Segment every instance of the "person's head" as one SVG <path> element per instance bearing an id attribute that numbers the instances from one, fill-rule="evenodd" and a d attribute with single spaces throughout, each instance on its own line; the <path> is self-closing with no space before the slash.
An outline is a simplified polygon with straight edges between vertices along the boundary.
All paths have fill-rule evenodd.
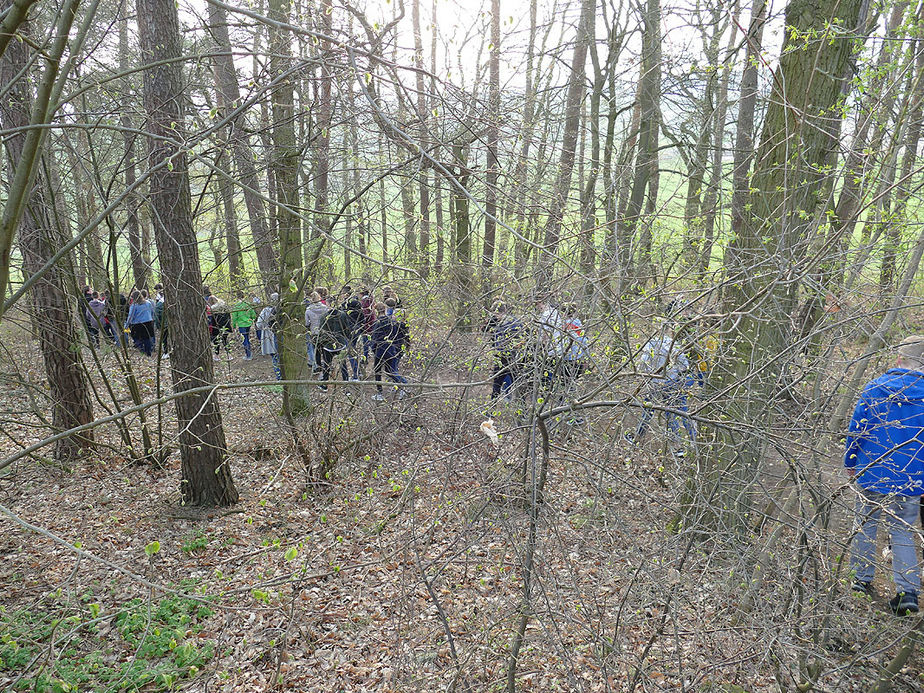
<path id="1" fill-rule="evenodd" d="M 384 300 L 384 303 L 387 308 L 390 308 L 394 309 L 397 305 L 397 301 L 394 297 L 389 297 Z"/>
<path id="2" fill-rule="evenodd" d="M 209 286 L 205 285 L 204 285 L 202 289 L 203 295 L 207 297 L 211 296 L 211 291 Z"/>
<path id="3" fill-rule="evenodd" d="M 309 301 L 312 303 L 317 303 L 321 301 L 321 297 L 319 293 L 317 291 L 313 291 L 309 296 Z"/>
<path id="4" fill-rule="evenodd" d="M 497 315 L 502 315 L 506 314 L 507 310 L 506 304 L 501 301 L 496 301 L 492 307 L 492 312 Z"/>
<path id="5" fill-rule="evenodd" d="M 148 296 L 148 294 L 147 290 L 142 289 L 140 293 L 141 293 L 141 296 L 142 300 L 147 300 Z"/>
<path id="6" fill-rule="evenodd" d="M 914 370 L 924 371 L 924 336 L 920 335 L 911 335 L 902 340 L 897 346 L 899 367 L 908 368 Z"/>
<path id="7" fill-rule="evenodd" d="M 394 289 L 389 285 L 387 285 L 382 288 L 382 295 L 386 298 L 391 297 L 395 295 Z"/>
<path id="8" fill-rule="evenodd" d="M 133 302 L 138 302 L 141 296 L 141 293 L 136 289 L 131 291 L 130 298 Z"/>
<path id="9" fill-rule="evenodd" d="M 576 316 L 577 308 L 576 303 L 572 302 L 568 302 L 563 307 L 563 312 L 565 316 L 570 318 Z"/>
<path id="10" fill-rule="evenodd" d="M 275 292 L 273 292 L 270 296 L 270 300 L 273 304 L 274 303 L 278 302 L 279 298 L 279 294 Z"/>
<path id="11" fill-rule="evenodd" d="M 91 292 L 91 288 L 89 285 L 85 285 L 83 289 L 84 293 L 89 293 Z"/>
<path id="12" fill-rule="evenodd" d="M 365 286 L 361 288 L 360 293 L 363 297 L 367 296 L 371 293 L 370 292 L 369 288 Z"/>
<path id="13" fill-rule="evenodd" d="M 215 295 L 210 295 L 207 300 L 208 304 L 212 306 L 213 306 L 218 303 L 218 299 Z"/>
<path id="14" fill-rule="evenodd" d="M 348 298 L 352 293 L 352 287 L 349 285 L 344 285 L 340 292 L 340 296 L 346 298 Z"/>
<path id="15" fill-rule="evenodd" d="M 236 298 L 240 300 L 244 300 L 245 296 L 244 292 L 239 290 L 236 293 Z"/>
<path id="16" fill-rule="evenodd" d="M 93 299 L 98 299 L 99 297 L 99 292 L 94 290 L 95 291 L 92 291 L 91 295 Z"/>
<path id="17" fill-rule="evenodd" d="M 100 291 L 102 292 L 99 292 L 99 299 L 103 301 L 105 301 L 108 297 L 108 293 L 104 291 Z"/>
<path id="18" fill-rule="evenodd" d="M 373 307 L 377 314 L 381 316 L 386 313 L 387 307 L 385 303 L 380 301 L 375 303 Z"/>
<path id="19" fill-rule="evenodd" d="M 154 287 L 155 292 L 163 292 L 163 288 L 164 288 L 162 283 L 156 283 Z"/>
<path id="20" fill-rule="evenodd" d="M 328 294 L 328 288 L 321 286 L 317 286 L 314 291 L 319 294 L 321 300 L 327 299 Z"/>

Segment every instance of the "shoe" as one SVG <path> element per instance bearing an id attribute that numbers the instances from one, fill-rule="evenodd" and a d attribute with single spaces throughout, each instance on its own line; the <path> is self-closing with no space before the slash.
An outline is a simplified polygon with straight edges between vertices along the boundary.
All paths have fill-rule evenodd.
<path id="1" fill-rule="evenodd" d="M 163 360 L 171 358 L 169 353 L 163 353 L 161 357 L 162 359 Z"/>
<path id="2" fill-rule="evenodd" d="M 234 358 L 230 353 L 229 355 L 228 353 L 227 358 L 229 361 L 234 360 Z"/>
<path id="3" fill-rule="evenodd" d="M 328 389 L 329 388 L 325 385 L 318 385 L 318 390 L 326 392 Z"/>
<path id="4" fill-rule="evenodd" d="M 244 356 L 243 359 L 245 361 L 251 361 L 253 357 L 251 356 Z"/>
<path id="5" fill-rule="evenodd" d="M 221 360 L 219 356 L 217 355 L 213 355 L 213 361 L 218 362 Z"/>
<path id="6" fill-rule="evenodd" d="M 685 458 L 686 456 L 686 452 L 685 448 L 682 447 L 675 449 L 672 451 L 674 456 L 678 458 Z"/>
<path id="7" fill-rule="evenodd" d="M 629 443 L 631 445 L 635 445 L 636 443 L 636 438 L 634 434 L 630 432 L 628 432 L 623 435 L 625 441 Z"/>
<path id="8" fill-rule="evenodd" d="M 398 399 L 401 400 L 405 399 L 408 395 L 406 391 L 402 389 L 401 388 L 398 392 Z"/>
<path id="9" fill-rule="evenodd" d="M 855 580 L 851 587 L 852 592 L 870 597 L 873 597 L 873 590 L 871 582 L 859 580 Z"/>
<path id="10" fill-rule="evenodd" d="M 889 601 L 889 605 L 892 612 L 898 616 L 906 616 L 912 614 L 918 613 L 919 609 L 918 602 L 918 595 L 913 592 L 899 592 Z"/>
<path id="11" fill-rule="evenodd" d="M 385 401 L 385 396 L 381 393 L 376 393 L 372 395 L 371 399 L 374 401 L 380 402 L 381 401 Z"/>
<path id="12" fill-rule="evenodd" d="M 351 382 L 359 382 L 359 378 L 355 378 L 355 377 L 348 380 Z"/>

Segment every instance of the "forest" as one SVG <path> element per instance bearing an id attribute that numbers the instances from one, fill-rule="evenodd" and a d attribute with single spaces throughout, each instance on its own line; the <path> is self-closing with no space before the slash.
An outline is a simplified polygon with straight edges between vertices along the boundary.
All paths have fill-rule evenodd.
<path id="1" fill-rule="evenodd" d="M 924 0 L 136 0 L 0 0 L 0 691 L 298 691 L 915 692 L 924 689 L 923 627 L 917 601 L 924 564 L 924 335 L 924 168 L 917 158 L 924 127 Z"/>

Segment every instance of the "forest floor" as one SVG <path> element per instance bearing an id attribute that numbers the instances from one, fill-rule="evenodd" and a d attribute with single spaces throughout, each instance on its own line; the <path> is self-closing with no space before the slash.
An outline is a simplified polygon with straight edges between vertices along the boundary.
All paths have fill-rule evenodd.
<path id="1" fill-rule="evenodd" d="M 768 506 L 770 517 L 736 535 L 722 529 L 707 537 L 669 531 L 685 487 L 698 471 L 696 455 L 681 461 L 666 453 L 659 423 L 644 446 L 629 448 L 620 435 L 635 415 L 625 407 L 591 410 L 583 427 L 560 422 L 552 432 L 546 490 L 538 510 L 535 554 L 528 556 L 532 500 L 521 478 L 538 474 L 542 455 L 531 454 L 529 430 L 517 426 L 512 406 L 497 409 L 498 448 L 480 433 L 490 386 L 412 392 L 409 399 L 372 403 L 370 386 L 352 384 L 317 393 L 317 407 L 300 430 L 315 466 L 326 455 L 334 464 L 324 484 L 312 484 L 279 412 L 280 396 L 274 385 L 221 393 L 232 472 L 242 500 L 230 509 L 202 511 L 180 505 L 178 455 L 174 452 L 163 467 L 134 463 L 110 428 L 97 434 L 102 448 L 66 469 L 39 459 L 22 459 L 0 473 L 0 503 L 45 535 L 0 517 L 0 689 L 47 690 L 343 691 L 504 690 L 512 637 L 522 613 L 525 566 L 532 568 L 526 635 L 517 666 L 517 691 L 754 691 L 789 690 L 867 691 L 919 621 L 885 615 L 888 581 L 880 575 L 874 602 L 850 596 L 842 564 L 849 504 L 835 448 L 823 456 L 795 455 L 803 485 L 795 502 Z M 21 333 L 10 337 L 1 404 L 6 455 L 46 434 L 32 410 L 41 408 L 42 376 L 35 347 Z M 442 364 L 432 381 L 462 382 L 488 379 L 491 367 L 474 336 L 457 339 L 454 365 Z M 216 365 L 217 377 L 224 382 L 273 379 L 268 357 L 246 362 L 237 359 Z M 924 685 L 924 658 L 918 651 L 895 676 L 892 691 L 920 691 Z M 764 471 L 753 504 L 763 510 L 784 476 L 788 464 L 772 459 Z M 152 361 L 131 355 L 145 399 L 156 387 Z M 412 381 L 435 353 L 423 344 L 423 357 L 409 364 Z M 830 499 L 829 514 L 815 514 L 811 500 Z M 172 405 L 163 409 L 165 436 L 171 436 Z"/>

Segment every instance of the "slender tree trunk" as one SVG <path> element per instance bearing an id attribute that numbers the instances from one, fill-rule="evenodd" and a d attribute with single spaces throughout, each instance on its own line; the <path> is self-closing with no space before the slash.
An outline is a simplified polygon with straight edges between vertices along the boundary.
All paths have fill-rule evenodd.
<path id="1" fill-rule="evenodd" d="M 731 222 L 732 240 L 726 248 L 724 262 L 726 272 L 731 276 L 737 275 L 742 269 L 739 259 L 735 251 L 735 238 L 745 233 L 744 227 L 749 195 L 749 176 L 754 149 L 754 123 L 758 91 L 758 71 L 763 32 L 767 11 L 767 0 L 755 0 L 751 13 L 750 25 L 746 39 L 747 48 L 744 68 L 740 84 L 740 93 L 733 161 L 733 189 L 731 207 Z"/>
<path id="2" fill-rule="evenodd" d="M 142 252 L 142 242 L 137 211 L 137 196 L 130 192 L 125 199 L 127 219 L 126 228 L 129 242 L 130 256 L 135 285 L 138 288 L 147 286 L 147 269 Z M 120 114 L 120 120 L 123 130 L 124 183 L 127 189 L 136 183 L 134 143 L 136 135 L 128 130 L 133 128 L 129 108 L 122 108 Z M 121 17 L 119 23 L 119 68 L 123 73 L 128 71 L 130 62 L 128 44 L 128 4 L 126 0 L 121 1 Z M 122 98 L 131 99 L 132 89 L 131 78 L 127 75 L 121 79 Z"/>
<path id="3" fill-rule="evenodd" d="M 226 129 L 228 141 L 231 147 L 239 181 L 247 210 L 251 233 L 264 286 L 268 287 L 278 280 L 278 268 L 273 243 L 273 233 L 266 223 L 267 211 L 261 195 L 261 188 L 248 135 L 244 114 L 239 112 L 231 118 Z M 214 70 L 220 115 L 225 115 L 240 105 L 242 100 L 229 37 L 227 14 L 225 9 L 213 3 L 207 3 L 209 15 L 209 30 L 218 49 Z M 255 55 L 258 48 L 255 44 Z"/>
<path id="4" fill-rule="evenodd" d="M 556 255 L 560 239 L 561 227 L 568 200 L 576 152 L 578 132 L 580 122 L 581 104 L 584 92 L 585 65 L 589 43 L 593 40 L 594 34 L 593 20 L 595 4 L 594 0 L 582 0 L 581 11 L 574 52 L 572 58 L 565 109 L 565 123 L 563 135 L 561 157 L 552 195 L 551 207 L 545 231 L 545 246 L 544 253 L 548 255 L 541 261 L 546 266 L 541 274 L 548 274 Z"/>
<path id="5" fill-rule="evenodd" d="M 419 121 L 419 142 L 421 147 L 425 149 L 429 148 L 429 140 L 427 122 L 427 97 L 425 91 L 423 49 L 420 19 L 420 0 L 413 0 L 412 15 L 415 51 L 417 102 L 417 114 Z M 430 265 L 429 250 L 431 230 L 430 225 L 430 190 L 427 169 L 422 166 L 418 174 L 420 218 L 419 249 L 418 268 L 423 278 L 428 278 Z"/>
<path id="6" fill-rule="evenodd" d="M 144 103 L 148 114 L 149 166 L 158 168 L 149 177 L 150 203 L 154 210 L 155 236 L 166 297 L 165 317 L 172 336 L 171 367 L 174 390 L 177 394 L 213 383 L 213 369 L 204 308 L 201 296 L 202 279 L 195 232 L 193 228 L 187 159 L 181 144 L 185 138 L 183 98 L 185 93 L 182 72 L 179 26 L 176 4 L 171 0 L 138 0 L 137 12 L 143 64 L 157 64 L 144 70 Z M 239 499 L 232 479 L 217 393 L 180 396 L 175 400 L 182 470 L 181 493 L 185 504 L 229 506 Z"/>
<path id="7" fill-rule="evenodd" d="M 535 81 L 535 48 L 537 28 L 537 0 L 530 0 L 529 10 L 530 22 L 525 80 L 524 110 L 520 131 L 520 152 L 515 164 L 514 179 L 516 187 L 516 218 L 514 227 L 521 237 L 528 235 L 526 225 L 527 167 L 533 135 L 536 92 Z M 529 253 L 527 245 L 518 236 L 514 244 L 515 275 L 520 276 L 525 269 Z"/>
<path id="8" fill-rule="evenodd" d="M 488 119 L 486 131 L 486 177 L 484 239 L 482 259 L 486 282 L 488 278 L 489 269 L 494 262 L 496 236 L 497 200 L 497 190 L 499 174 L 498 148 L 500 112 L 500 52 L 501 48 L 500 21 L 500 0 L 491 0 L 491 37 L 489 67 L 489 92 Z"/>

